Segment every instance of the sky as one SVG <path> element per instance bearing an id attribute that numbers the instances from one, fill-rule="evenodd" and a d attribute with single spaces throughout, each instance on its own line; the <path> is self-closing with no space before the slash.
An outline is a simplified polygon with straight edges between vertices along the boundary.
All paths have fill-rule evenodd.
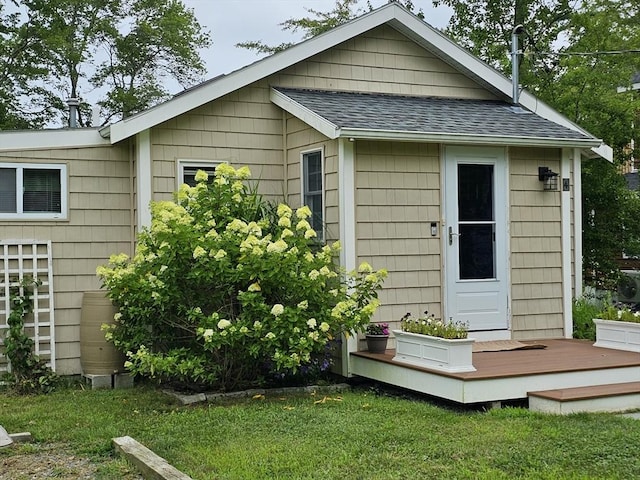
<path id="1" fill-rule="evenodd" d="M 290 18 L 301 18 L 309 15 L 305 9 L 311 9 L 322 12 L 328 12 L 334 9 L 335 0 L 183 0 L 184 4 L 194 12 L 202 27 L 210 32 L 213 43 L 212 47 L 201 53 L 207 67 L 207 79 L 224 73 L 228 73 L 262 58 L 254 52 L 234 47 L 238 43 L 246 41 L 259 40 L 269 45 L 275 45 L 285 42 L 299 42 L 303 35 L 299 32 L 293 34 L 289 31 L 282 31 L 279 24 Z M 445 28 L 452 11 L 446 7 L 433 8 L 431 0 L 414 0 L 415 9 L 422 9 L 425 14 L 425 21 L 437 28 Z M 388 0 L 370 0 L 371 5 L 376 8 L 386 4 Z M 359 5 L 366 9 L 366 0 L 360 0 Z"/>

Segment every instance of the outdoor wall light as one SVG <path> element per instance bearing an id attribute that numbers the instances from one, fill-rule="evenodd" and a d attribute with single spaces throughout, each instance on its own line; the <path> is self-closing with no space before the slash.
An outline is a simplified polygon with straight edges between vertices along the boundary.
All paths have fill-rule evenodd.
<path id="1" fill-rule="evenodd" d="M 558 173 L 553 172 L 549 167 L 538 167 L 538 176 L 539 180 L 543 182 L 543 187 L 545 191 L 553 191 L 557 190 L 558 184 Z"/>

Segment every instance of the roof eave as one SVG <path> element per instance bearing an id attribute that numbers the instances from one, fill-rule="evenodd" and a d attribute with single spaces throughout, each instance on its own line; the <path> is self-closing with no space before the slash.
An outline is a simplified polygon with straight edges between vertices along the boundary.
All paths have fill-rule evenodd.
<path id="1" fill-rule="evenodd" d="M 0 132 L 0 151 L 7 151 L 74 148 L 93 147 L 106 145 L 110 144 L 109 140 L 103 138 L 97 129 L 93 128 L 81 128 L 77 129 L 61 129 L 6 131 Z"/>
<path id="2" fill-rule="evenodd" d="M 499 145 L 506 146 L 564 147 L 577 148 L 593 148 L 601 145 L 603 141 L 596 139 L 579 139 L 536 137 L 521 137 L 488 135 L 429 132 L 418 132 L 364 129 L 352 128 L 342 128 L 337 132 L 339 137 L 344 138 L 375 140 L 392 140 L 412 142 L 433 142 L 438 143 Z"/>
<path id="3" fill-rule="evenodd" d="M 333 139 L 337 138 L 339 130 L 337 126 L 308 108 L 295 101 L 284 93 L 280 92 L 271 87 L 270 98 L 273 103 L 312 127 L 329 138 Z"/>

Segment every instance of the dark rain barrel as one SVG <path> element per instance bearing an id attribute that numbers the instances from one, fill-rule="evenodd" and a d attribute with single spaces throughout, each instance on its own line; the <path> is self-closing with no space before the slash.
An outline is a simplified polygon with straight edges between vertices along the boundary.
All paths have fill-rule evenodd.
<path id="1" fill-rule="evenodd" d="M 113 324 L 117 309 L 103 291 L 88 291 L 83 294 L 80 330 L 80 343 L 81 363 L 83 374 L 88 375 L 109 375 L 124 371 L 125 355 L 116 350 L 113 344 L 105 339 L 105 332 L 101 330 L 102 324 Z"/>

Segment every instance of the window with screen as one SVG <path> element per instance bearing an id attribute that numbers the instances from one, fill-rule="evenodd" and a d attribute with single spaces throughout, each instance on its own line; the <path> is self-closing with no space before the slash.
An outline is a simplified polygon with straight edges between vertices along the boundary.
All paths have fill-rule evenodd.
<path id="1" fill-rule="evenodd" d="M 20 164 L 6 163 L 0 165 L 0 219 L 26 218 L 41 219 L 55 219 L 66 218 L 67 184 L 66 165 L 34 164 Z"/>
<path id="2" fill-rule="evenodd" d="M 303 191 L 302 198 L 303 204 L 308 206 L 312 212 L 311 225 L 316 232 L 319 240 L 323 239 L 324 214 L 323 203 L 323 184 L 322 151 L 311 152 L 303 153 L 302 157 L 303 183 L 302 181 Z"/>
<path id="3" fill-rule="evenodd" d="M 178 181 L 179 185 L 185 183 L 192 187 L 196 185 L 195 176 L 198 170 L 204 170 L 209 176 L 209 181 L 213 180 L 215 169 L 220 162 L 192 161 L 180 160 L 178 163 Z"/>

